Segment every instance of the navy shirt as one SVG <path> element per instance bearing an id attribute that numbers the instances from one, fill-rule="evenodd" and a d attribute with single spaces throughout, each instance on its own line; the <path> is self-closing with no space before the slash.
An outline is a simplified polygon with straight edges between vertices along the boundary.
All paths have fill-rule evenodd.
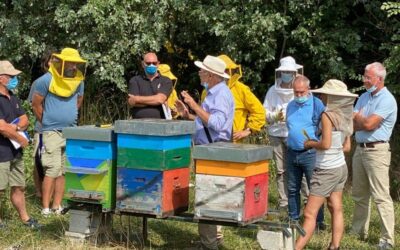
<path id="1" fill-rule="evenodd" d="M 155 95 L 159 93 L 165 94 L 168 98 L 172 91 L 172 82 L 169 78 L 159 75 L 151 81 L 144 75 L 140 75 L 134 77 L 130 79 L 129 84 L 129 94 L 141 96 L 150 96 Z M 133 119 L 142 118 L 165 118 L 162 107 L 161 105 L 153 106 L 148 105 L 144 107 L 135 107 L 131 108 L 131 114 Z"/>
<path id="2" fill-rule="evenodd" d="M 1 119 L 8 123 L 12 123 L 15 119 L 25 114 L 25 112 L 21 105 L 19 99 L 10 92 L 10 99 L 6 96 L 0 93 L 0 119 Z M 19 157 L 22 155 L 22 148 L 18 149 L 19 150 L 15 149 L 9 139 L 0 134 L 0 162 L 7 162 Z"/>

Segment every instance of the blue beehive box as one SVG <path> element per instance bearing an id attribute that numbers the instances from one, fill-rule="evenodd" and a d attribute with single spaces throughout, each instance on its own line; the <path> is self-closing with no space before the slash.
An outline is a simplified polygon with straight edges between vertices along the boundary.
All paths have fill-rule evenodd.
<path id="1" fill-rule="evenodd" d="M 191 121 L 183 121 L 154 119 L 136 119 L 132 120 L 120 120 L 115 122 L 115 131 L 117 134 L 117 145 L 118 149 L 117 164 L 118 167 L 152 170 L 165 170 L 186 167 L 190 166 L 191 157 L 190 153 L 191 141 L 191 136 L 195 131 L 195 124 Z"/>
<path id="2" fill-rule="evenodd" d="M 97 204 L 101 205 L 103 211 L 109 211 L 113 210 L 115 206 L 116 164 L 116 152 L 115 137 L 113 132 L 113 128 L 98 128 L 94 126 L 82 126 L 78 127 L 64 128 L 63 135 L 66 139 L 66 161 L 65 175 L 66 179 L 64 199 L 68 202 L 77 202 Z"/>

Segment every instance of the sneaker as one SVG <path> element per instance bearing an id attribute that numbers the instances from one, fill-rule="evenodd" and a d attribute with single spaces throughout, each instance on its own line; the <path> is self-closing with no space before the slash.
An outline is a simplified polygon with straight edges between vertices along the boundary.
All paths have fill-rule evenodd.
<path id="1" fill-rule="evenodd" d="M 53 211 L 48 208 L 44 208 L 41 210 L 41 214 L 45 217 L 48 217 L 52 215 L 53 213 Z"/>
<path id="2" fill-rule="evenodd" d="M 52 213 L 56 214 L 57 215 L 63 215 L 64 214 L 63 210 L 64 212 L 64 208 L 60 206 L 61 207 L 51 209 Z"/>
<path id="3" fill-rule="evenodd" d="M 38 223 L 38 221 L 33 218 L 28 219 L 25 223 L 24 221 L 24 225 L 32 229 L 39 229 L 43 226 L 42 225 Z"/>
<path id="4" fill-rule="evenodd" d="M 393 246 L 385 240 L 380 239 L 378 246 L 377 244 L 377 249 L 380 250 L 384 250 L 393 249 Z"/>

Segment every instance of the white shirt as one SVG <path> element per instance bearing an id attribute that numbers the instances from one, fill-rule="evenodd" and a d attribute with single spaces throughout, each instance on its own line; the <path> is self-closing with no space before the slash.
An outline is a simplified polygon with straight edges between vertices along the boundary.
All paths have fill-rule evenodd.
<path id="1" fill-rule="evenodd" d="M 274 86 L 270 87 L 265 97 L 264 103 L 263 105 L 266 111 L 266 118 L 268 126 L 268 131 L 269 135 L 277 137 L 288 137 L 288 132 L 285 121 L 278 121 L 277 117 L 281 109 L 284 116 L 284 120 L 286 120 L 286 109 L 289 102 L 294 99 L 293 89 L 276 88 L 276 83 Z"/>

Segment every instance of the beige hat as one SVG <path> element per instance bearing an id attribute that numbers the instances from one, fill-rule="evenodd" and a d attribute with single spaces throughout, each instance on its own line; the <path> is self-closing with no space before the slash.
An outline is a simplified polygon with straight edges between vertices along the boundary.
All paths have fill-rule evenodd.
<path id="1" fill-rule="evenodd" d="M 355 94 L 354 94 L 348 91 L 347 88 L 346 84 L 339 80 L 333 79 L 331 79 L 324 83 L 324 84 L 322 88 L 311 90 L 311 92 L 316 93 L 326 94 L 331 95 L 341 96 L 350 97 L 356 97 L 359 95 Z"/>
<path id="2" fill-rule="evenodd" d="M 13 76 L 17 75 L 21 73 L 22 72 L 14 68 L 14 66 L 8 61 L 0 61 L 0 75 L 8 75 Z"/>
<path id="3" fill-rule="evenodd" d="M 229 79 L 230 77 L 229 75 L 225 73 L 226 66 L 225 62 L 221 59 L 220 58 L 208 55 L 207 55 L 203 61 L 204 62 L 199 61 L 195 61 L 195 65 L 200 68 L 212 73 L 220 76 L 226 79 Z"/>

